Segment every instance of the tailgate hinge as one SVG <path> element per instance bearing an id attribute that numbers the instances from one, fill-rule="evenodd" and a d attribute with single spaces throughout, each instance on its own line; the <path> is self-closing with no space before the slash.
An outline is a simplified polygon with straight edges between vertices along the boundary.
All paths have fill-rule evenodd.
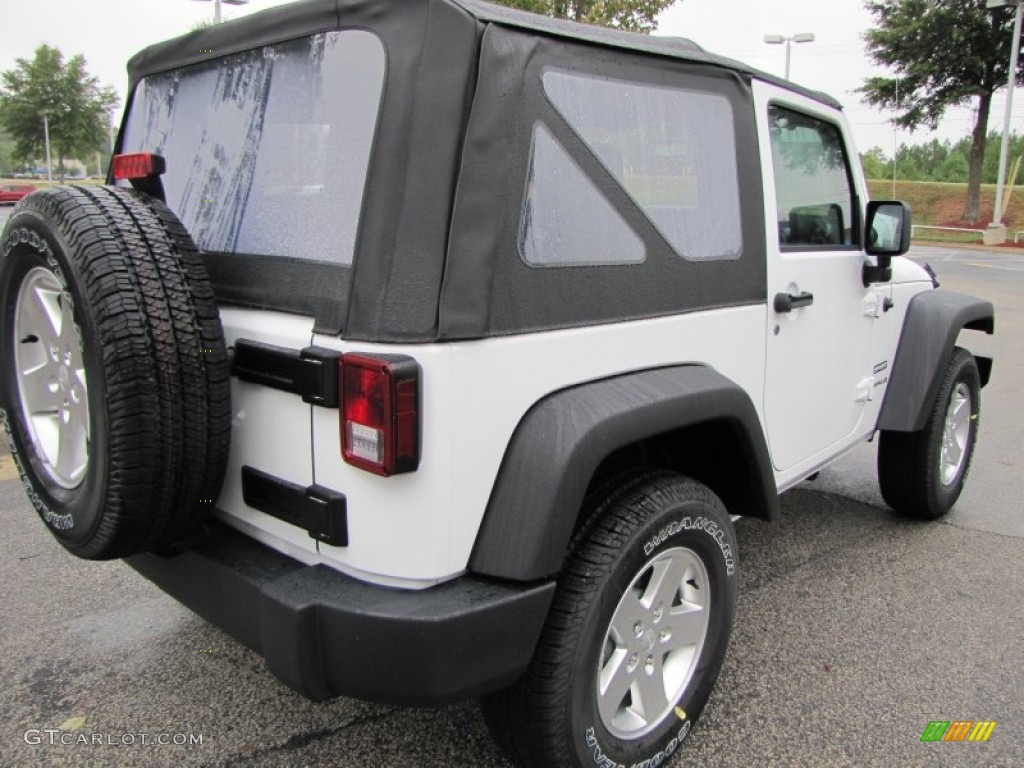
<path id="1" fill-rule="evenodd" d="M 276 346 L 246 339 L 238 339 L 233 346 L 232 374 L 243 380 L 301 395 L 304 402 L 329 408 L 337 408 L 339 404 L 339 351 L 313 346 L 298 350 Z"/>
<path id="2" fill-rule="evenodd" d="M 306 487 L 289 482 L 248 466 L 242 466 L 243 501 L 250 507 L 306 530 L 311 538 L 329 545 L 339 547 L 348 547 L 347 502 L 345 494 L 317 485 Z"/>

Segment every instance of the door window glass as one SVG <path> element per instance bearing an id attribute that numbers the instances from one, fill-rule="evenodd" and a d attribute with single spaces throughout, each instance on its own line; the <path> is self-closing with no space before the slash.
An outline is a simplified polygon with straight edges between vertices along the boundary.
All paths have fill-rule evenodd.
<path id="1" fill-rule="evenodd" d="M 846 246 L 856 244 L 853 195 L 846 152 L 840 131 L 834 124 L 776 105 L 768 109 L 776 194 L 779 244 L 783 246 Z"/>

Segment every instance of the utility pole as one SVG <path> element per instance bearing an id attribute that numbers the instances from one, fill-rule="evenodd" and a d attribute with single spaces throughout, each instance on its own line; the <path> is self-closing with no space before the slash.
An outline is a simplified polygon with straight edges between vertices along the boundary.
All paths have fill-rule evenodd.
<path id="1" fill-rule="evenodd" d="M 986 242 L 990 244 L 1005 242 L 1006 236 L 1006 229 L 1002 221 L 1002 206 L 1004 195 L 1009 144 L 1009 136 L 1013 98 L 1016 84 L 1016 74 L 1019 56 L 1020 37 L 1024 4 L 1021 0 L 987 0 L 987 8 L 992 9 L 1009 5 L 1016 5 L 1016 11 L 1012 42 L 1010 63 L 1000 156 L 994 212 L 989 229 L 992 233 L 992 237 L 985 237 Z"/>

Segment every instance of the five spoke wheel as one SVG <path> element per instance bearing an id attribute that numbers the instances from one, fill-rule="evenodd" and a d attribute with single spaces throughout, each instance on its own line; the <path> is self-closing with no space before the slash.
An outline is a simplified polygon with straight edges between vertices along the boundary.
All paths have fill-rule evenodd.
<path id="1" fill-rule="evenodd" d="M 53 482 L 65 489 L 73 489 L 81 483 L 88 468 L 90 424 L 87 397 L 87 385 L 79 335 L 73 316 L 73 305 L 53 272 L 44 267 L 34 267 L 25 275 L 18 294 L 14 318 L 14 343 L 20 404 L 27 430 L 43 469 Z"/>
<path id="2" fill-rule="evenodd" d="M 970 424 L 972 408 L 970 388 L 961 380 L 953 391 L 945 417 L 940 454 L 940 478 L 943 485 L 950 486 L 957 477 L 967 455 L 968 440 L 970 435 Z"/>
<path id="3" fill-rule="evenodd" d="M 710 594 L 707 572 L 700 558 L 692 550 L 678 547 L 663 551 L 643 565 L 620 600 L 606 633 L 597 684 L 599 709 L 603 724 L 613 734 L 625 740 L 642 736 L 661 723 L 691 679 L 707 633 L 710 607 Z"/>

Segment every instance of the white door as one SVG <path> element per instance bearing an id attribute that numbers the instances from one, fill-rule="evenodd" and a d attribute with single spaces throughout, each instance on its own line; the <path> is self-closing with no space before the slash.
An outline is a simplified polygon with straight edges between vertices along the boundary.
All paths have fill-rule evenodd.
<path id="1" fill-rule="evenodd" d="M 766 213 L 768 225 L 768 306 L 766 352 L 765 409 L 771 455 L 777 471 L 807 468 L 843 447 L 841 443 L 856 437 L 871 392 L 870 355 L 876 297 L 874 288 L 865 288 L 861 279 L 864 256 L 860 243 L 860 205 L 850 169 L 851 160 L 840 124 L 812 101 L 797 98 L 760 99 L 762 152 L 770 152 L 771 162 L 766 164 Z"/>

